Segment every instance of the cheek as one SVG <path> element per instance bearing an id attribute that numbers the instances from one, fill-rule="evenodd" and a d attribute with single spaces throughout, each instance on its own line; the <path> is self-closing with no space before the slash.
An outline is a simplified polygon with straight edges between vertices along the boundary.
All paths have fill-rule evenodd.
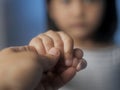
<path id="1" fill-rule="evenodd" d="M 99 27 L 101 24 L 103 16 L 103 9 L 101 8 L 102 9 L 99 8 L 95 8 L 97 9 L 89 10 L 89 12 L 87 14 L 86 20 L 87 18 L 88 27 L 92 29 L 90 30 L 95 30 L 95 28 Z"/>

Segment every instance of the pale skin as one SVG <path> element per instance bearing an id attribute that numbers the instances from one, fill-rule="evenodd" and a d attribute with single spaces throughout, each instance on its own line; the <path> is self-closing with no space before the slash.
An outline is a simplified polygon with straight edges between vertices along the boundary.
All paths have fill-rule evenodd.
<path id="1" fill-rule="evenodd" d="M 0 51 L 0 90 L 57 90 L 68 82 L 75 76 L 76 72 L 77 72 L 85 68 L 87 63 L 86 62 L 82 57 L 83 57 L 83 52 L 79 49 L 75 49 L 73 48 L 74 44 L 72 39 L 70 36 L 63 32 L 55 32 L 50 30 L 50 31 L 47 32 L 39 35 L 34 38 L 30 41 L 29 45 L 25 46 L 15 47 L 7 48 Z"/>
<path id="2" fill-rule="evenodd" d="M 109 43 L 102 43 L 94 42 L 92 38 L 93 34 L 101 24 L 102 20 L 105 10 L 105 0 L 49 0 L 50 2 L 48 4 L 48 13 L 51 19 L 52 20 L 53 20 L 58 29 L 63 31 L 70 35 L 73 39 L 74 43 L 74 47 L 85 49 L 94 49 L 109 46 Z"/>

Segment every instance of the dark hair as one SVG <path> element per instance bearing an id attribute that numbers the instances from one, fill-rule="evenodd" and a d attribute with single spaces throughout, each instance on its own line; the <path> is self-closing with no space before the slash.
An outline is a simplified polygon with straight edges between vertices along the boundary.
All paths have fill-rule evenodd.
<path id="1" fill-rule="evenodd" d="M 96 29 L 96 31 L 93 35 L 93 37 L 92 37 L 94 41 L 102 43 L 108 42 L 106 43 L 111 42 L 114 40 L 114 35 L 117 29 L 118 20 L 117 17 L 116 1 L 117 0 L 105 0 L 106 8 L 105 7 L 105 12 L 103 17 L 102 24 L 101 23 L 100 28 L 99 26 L 97 31 Z M 48 29 L 51 29 L 57 31 L 59 30 L 56 26 L 54 22 L 54 21 L 51 20 L 48 14 Z M 47 0 L 47 3 L 51 2 L 49 1 L 51 0 Z"/>

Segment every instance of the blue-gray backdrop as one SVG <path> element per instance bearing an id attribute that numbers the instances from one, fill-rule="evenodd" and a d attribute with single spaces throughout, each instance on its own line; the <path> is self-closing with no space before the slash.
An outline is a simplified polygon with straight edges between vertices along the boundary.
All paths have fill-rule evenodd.
<path id="1" fill-rule="evenodd" d="M 28 44 L 28 43 L 31 39 L 33 37 L 37 35 L 45 30 L 46 30 L 46 8 L 45 4 L 46 6 L 45 0 L 6 0 L 5 6 L 6 8 L 5 7 L 6 14 L 5 12 L 6 22 L 7 42 L 7 46 L 22 45 Z"/>
<path id="2" fill-rule="evenodd" d="M 45 4 L 46 6 L 45 0 L 7 0 L 6 7 L 6 18 L 7 24 L 6 22 L 7 28 L 6 27 L 7 33 L 7 38 L 8 42 L 7 44 L 8 46 L 15 45 L 23 45 L 28 43 L 31 38 L 37 35 L 42 32 L 44 32 L 45 29 L 46 31 L 46 8 Z M 117 0 L 117 6 L 118 10 L 119 22 L 118 32 L 116 34 L 115 39 L 116 43 L 120 44 L 120 0 Z"/>

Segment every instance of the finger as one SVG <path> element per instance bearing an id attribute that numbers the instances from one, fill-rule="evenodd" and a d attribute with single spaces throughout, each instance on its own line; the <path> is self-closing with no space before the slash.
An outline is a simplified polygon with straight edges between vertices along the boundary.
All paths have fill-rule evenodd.
<path id="1" fill-rule="evenodd" d="M 76 68 L 77 71 L 79 71 L 80 67 L 80 63 L 82 60 L 83 54 L 82 50 L 81 50 L 77 48 L 75 49 L 74 50 L 74 55 L 72 67 Z"/>
<path id="2" fill-rule="evenodd" d="M 38 83 L 40 84 L 33 90 L 45 90 L 45 88 L 43 84 L 42 83 Z"/>
<path id="3" fill-rule="evenodd" d="M 61 87 L 63 86 L 68 82 L 74 77 L 76 73 L 76 69 L 72 67 L 69 68 L 55 78 L 54 77 L 53 86 L 56 87 L 56 90 Z"/>
<path id="4" fill-rule="evenodd" d="M 77 48 L 75 49 L 74 50 L 74 56 L 78 58 L 78 59 L 82 59 L 83 55 L 83 51 L 81 49 Z"/>
<path id="5" fill-rule="evenodd" d="M 58 33 L 55 32 L 51 30 L 45 33 L 45 34 L 51 38 L 52 38 L 53 42 L 54 42 L 54 46 L 60 50 L 63 57 L 63 40 L 62 42 L 61 38 Z"/>
<path id="6" fill-rule="evenodd" d="M 9 47 L 2 50 L 0 51 L 2 52 L 6 52 L 6 54 L 13 53 L 28 52 L 29 50 L 29 52 L 33 52 L 37 53 L 36 49 L 34 47 L 28 46 L 16 46 L 12 47 Z"/>
<path id="7" fill-rule="evenodd" d="M 54 47 L 54 43 L 52 39 L 48 36 L 44 34 L 42 34 L 37 37 L 40 38 L 42 41 L 46 51 L 48 53 L 51 48 Z"/>
<path id="8" fill-rule="evenodd" d="M 54 90 L 52 86 L 47 82 L 43 84 L 45 85 L 44 86 L 45 90 Z"/>
<path id="9" fill-rule="evenodd" d="M 62 73 L 61 76 L 62 80 L 64 84 L 71 80 L 74 76 L 75 76 L 76 72 L 75 68 L 71 67 L 69 68 Z"/>
<path id="10" fill-rule="evenodd" d="M 60 83 L 59 85 L 61 84 L 61 86 L 66 84 L 68 82 L 74 77 L 77 71 L 79 71 L 86 68 L 87 65 L 87 62 L 84 59 L 80 60 L 80 63 L 77 65 L 77 68 L 74 68 L 74 67 L 70 67 L 67 69 L 60 75 L 61 82 L 60 82 L 60 80 L 58 80 Z M 76 69 L 78 70 L 76 71 Z M 61 83 L 62 82 L 62 83 Z"/>
<path id="11" fill-rule="evenodd" d="M 30 41 L 29 46 L 31 46 L 35 48 L 37 50 L 38 54 L 43 55 L 47 54 L 46 53 L 46 52 L 45 48 L 41 39 L 36 37 L 37 38 L 34 38 Z"/>
<path id="12" fill-rule="evenodd" d="M 65 62 L 67 66 L 71 66 L 72 65 L 73 53 L 73 39 L 65 33 L 63 32 L 58 32 L 58 33 L 60 36 L 64 44 L 64 57 L 66 61 Z"/>
<path id="13" fill-rule="evenodd" d="M 81 61 L 76 58 L 73 59 L 73 63 L 72 67 L 76 68 L 77 66 L 80 62 Z"/>
<path id="14" fill-rule="evenodd" d="M 79 71 L 85 69 L 87 67 L 87 63 L 85 59 L 81 59 L 81 60 L 77 67 L 77 71 Z"/>
<path id="15" fill-rule="evenodd" d="M 55 48 L 51 48 L 48 53 L 45 57 L 41 58 L 42 61 L 41 61 L 44 71 L 47 71 L 52 69 L 57 63 L 59 59 L 60 55 L 60 51 L 59 50 Z"/>

